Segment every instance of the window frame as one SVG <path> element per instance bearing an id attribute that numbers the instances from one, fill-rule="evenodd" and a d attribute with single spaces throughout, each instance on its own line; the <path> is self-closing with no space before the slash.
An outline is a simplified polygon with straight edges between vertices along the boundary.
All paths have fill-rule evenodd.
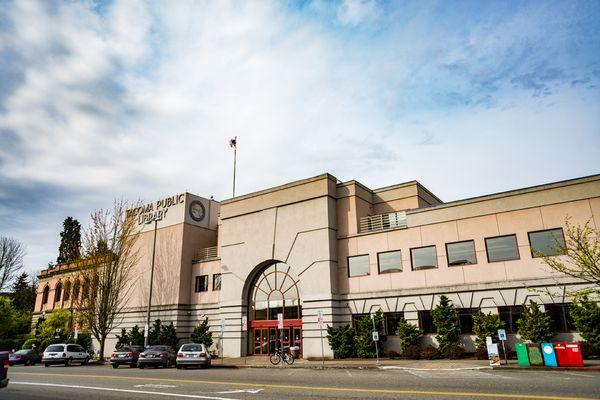
<path id="1" fill-rule="evenodd" d="M 438 269 L 439 267 L 437 257 L 438 259 L 437 252 L 437 247 L 434 243 L 433 245 L 423 246 L 411 248 L 410 249 L 411 270 L 414 271 L 426 270 L 433 269 Z M 426 248 L 431 248 L 429 247 L 433 247 L 434 251 L 435 264 L 434 266 L 420 267 L 416 269 L 415 269 L 414 265 L 413 254 L 413 250 L 423 249 Z"/>
<path id="2" fill-rule="evenodd" d="M 501 235 L 488 237 L 484 238 L 484 242 L 486 250 L 486 254 L 487 262 L 489 263 L 502 262 L 520 260 L 520 255 L 519 244 L 518 239 L 516 234 L 507 234 L 505 235 Z M 488 240 L 491 239 L 503 238 L 506 237 L 514 237 L 515 241 L 516 248 L 517 258 L 504 259 L 498 260 L 490 260 L 490 256 L 488 246 Z"/>
<path id="3" fill-rule="evenodd" d="M 347 256 L 347 267 L 348 277 L 350 278 L 357 277 L 370 276 L 370 258 L 368 253 L 364 254 L 362 254 L 350 256 Z M 363 257 L 366 256 L 367 260 L 368 270 L 366 274 L 356 275 L 351 275 L 350 272 L 350 259 L 353 258 Z"/>
<path id="4" fill-rule="evenodd" d="M 456 267 L 472 265 L 476 265 L 478 264 L 477 253 L 476 249 L 475 242 L 472 238 L 468 240 L 464 240 L 446 243 L 445 242 L 446 258 L 448 267 Z M 467 242 L 471 242 L 473 246 L 473 254 L 475 258 L 475 262 L 474 263 L 462 264 L 457 264 L 451 265 L 450 261 L 449 256 L 448 246 L 456 244 L 467 243 Z"/>
<path id="5" fill-rule="evenodd" d="M 558 228 L 554 228 L 532 231 L 527 233 L 530 250 L 530 251 L 532 258 L 542 258 L 545 256 L 536 256 L 533 251 L 533 248 L 531 244 L 531 234 L 535 234 L 538 233 L 551 231 L 560 230 L 565 248 L 566 248 L 566 242 L 564 234 L 564 229 L 561 227 L 556 227 Z M 548 255 L 548 257 L 553 257 L 563 255 L 565 254 L 565 249 L 563 249 L 563 253 L 554 254 L 552 255 Z"/>
<path id="6" fill-rule="evenodd" d="M 417 311 L 417 315 L 419 326 L 419 328 L 423 331 L 424 335 L 430 335 L 437 334 L 437 329 L 433 321 L 433 319 L 432 310 L 419 310 Z M 426 313 L 428 315 L 430 320 L 431 320 L 431 331 L 425 329 L 425 327 L 423 321 L 423 317 Z"/>
<path id="7" fill-rule="evenodd" d="M 197 275 L 195 278 L 195 293 L 199 293 L 208 292 L 209 290 L 209 275 Z M 206 278 L 204 279 L 205 283 L 205 287 L 203 291 L 201 286 L 200 283 L 202 282 L 202 278 Z"/>
<path id="8" fill-rule="evenodd" d="M 398 250 L 390 250 L 379 252 L 377 254 L 377 262 L 378 274 L 382 274 L 399 273 L 403 272 L 402 252 L 399 248 Z M 380 263 L 380 259 L 379 258 L 380 254 L 393 253 L 394 253 L 396 252 L 400 253 L 400 270 L 396 271 L 381 271 Z"/>
<path id="9" fill-rule="evenodd" d="M 221 290 L 222 280 L 222 273 L 214 273 L 216 274 L 212 274 L 213 279 L 212 282 L 212 290 L 215 291 L 219 291 Z M 219 276 L 219 286 L 217 289 L 215 285 L 216 282 L 215 277 Z"/>

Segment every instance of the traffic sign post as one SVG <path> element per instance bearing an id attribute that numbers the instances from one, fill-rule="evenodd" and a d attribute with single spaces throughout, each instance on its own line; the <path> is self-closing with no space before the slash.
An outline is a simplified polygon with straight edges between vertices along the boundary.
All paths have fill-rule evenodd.
<path id="1" fill-rule="evenodd" d="M 279 337 L 279 341 L 280 351 L 284 352 L 283 351 L 283 315 L 282 313 L 278 313 L 277 315 L 278 323 Z"/>
<path id="2" fill-rule="evenodd" d="M 247 316 L 242 316 L 241 321 L 242 326 L 242 330 L 246 344 L 246 349 L 244 353 L 244 362 L 246 365 L 247 361 L 248 348 L 250 345 L 247 340 L 248 336 L 247 334 L 248 328 Z"/>
<path id="3" fill-rule="evenodd" d="M 373 326 L 373 330 L 372 334 L 373 340 L 375 344 L 376 349 L 377 365 L 378 366 L 379 366 L 379 362 L 378 345 L 379 335 L 377 330 L 376 330 L 374 318 L 375 318 L 375 314 L 373 314 L 371 315 Z"/>
<path id="4" fill-rule="evenodd" d="M 502 344 L 503 351 L 504 355 L 504 364 L 508 365 L 508 361 L 505 346 L 505 341 L 507 338 L 505 329 L 499 329 L 498 332 L 498 337 Z"/>
<path id="5" fill-rule="evenodd" d="M 223 364 L 224 360 L 223 362 L 223 339 L 225 328 L 225 319 L 223 318 L 221 318 L 220 326 L 220 330 L 221 334 L 220 337 L 221 346 L 220 344 L 221 356 L 221 363 Z"/>
<path id="6" fill-rule="evenodd" d="M 323 312 L 322 310 L 318 310 L 318 318 L 317 320 L 320 331 L 321 346 L 322 354 L 322 364 L 324 367 L 324 353 L 323 334 Z"/>

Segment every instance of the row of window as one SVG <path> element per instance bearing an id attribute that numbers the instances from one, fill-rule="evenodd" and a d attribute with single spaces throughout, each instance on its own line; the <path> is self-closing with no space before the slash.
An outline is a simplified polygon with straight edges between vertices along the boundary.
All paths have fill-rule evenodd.
<path id="1" fill-rule="evenodd" d="M 528 234 L 532 257 L 538 257 L 545 255 L 550 256 L 562 254 L 565 244 L 562 227 L 548 230 L 529 232 Z M 485 238 L 485 244 L 488 263 L 513 260 L 517 260 L 520 258 L 516 234 Z M 477 263 L 477 259 L 474 240 L 445 243 L 448 266 L 472 265 Z M 437 268 L 437 254 L 435 245 L 410 249 L 411 269 L 416 270 Z M 399 272 L 403 270 L 401 250 L 396 250 L 377 253 L 379 274 Z M 370 275 L 369 254 L 348 257 L 348 271 L 349 277 Z"/>
<path id="2" fill-rule="evenodd" d="M 69 301 L 71 297 L 78 300 L 80 291 L 80 284 L 79 280 L 75 280 L 74 284 L 72 286 L 70 281 L 67 281 L 64 286 L 64 291 L 63 289 L 63 285 L 60 280 L 56 285 L 54 291 L 54 304 L 60 302 L 62 297 L 63 302 Z M 42 304 L 44 305 L 48 303 L 50 287 L 46 285 L 43 290 L 42 297 Z M 83 296 L 84 298 L 88 296 L 89 286 L 89 282 L 85 280 L 83 287 Z"/>
<path id="3" fill-rule="evenodd" d="M 195 277 L 195 293 L 201 292 L 205 292 L 209 290 L 209 275 L 201 275 Z M 221 290 L 221 274 L 217 273 L 212 275 L 213 279 L 212 280 L 212 290 L 217 291 Z"/>
<path id="4" fill-rule="evenodd" d="M 572 332 L 576 330 L 572 319 L 569 313 L 569 304 L 551 304 L 545 305 L 546 313 L 552 318 L 555 332 Z M 498 307 L 498 312 L 500 320 L 504 322 L 504 328 L 509 333 L 518 333 L 518 321 L 522 313 L 522 306 L 508 306 L 506 307 Z M 478 309 L 476 308 L 462 308 L 457 309 L 461 334 L 473 334 L 473 317 Z M 384 313 L 383 326 L 380 326 L 385 335 L 397 335 L 398 326 L 399 320 L 405 317 L 403 312 Z M 435 334 L 436 330 L 431 313 L 428 309 L 424 311 L 418 311 L 418 316 L 419 326 L 425 334 Z M 356 329 L 358 325 L 358 320 L 365 316 L 369 316 L 369 314 L 352 314 L 352 326 Z"/>

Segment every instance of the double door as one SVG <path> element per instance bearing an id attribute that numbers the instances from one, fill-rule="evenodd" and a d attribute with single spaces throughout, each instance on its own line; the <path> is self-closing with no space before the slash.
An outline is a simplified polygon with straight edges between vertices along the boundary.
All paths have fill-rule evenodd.
<path id="1" fill-rule="evenodd" d="M 252 328 L 250 341 L 249 345 L 250 345 L 254 355 L 270 355 L 275 349 L 283 347 L 284 351 L 293 346 L 299 346 L 301 355 L 302 351 L 302 330 L 300 326 L 285 326 L 281 330 L 277 328 L 276 321 L 274 326 L 264 326 Z"/>

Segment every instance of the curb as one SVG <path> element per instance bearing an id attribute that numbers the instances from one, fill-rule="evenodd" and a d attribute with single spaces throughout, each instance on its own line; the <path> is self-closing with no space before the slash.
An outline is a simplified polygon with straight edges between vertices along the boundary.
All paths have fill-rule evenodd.
<path id="1" fill-rule="evenodd" d="M 534 370 L 541 371 L 539 370 L 552 371 L 567 371 L 582 372 L 591 371 L 593 372 L 600 371 L 600 366 L 568 367 L 557 367 L 535 366 L 524 367 L 514 366 L 494 366 L 493 369 L 496 370 Z"/>
<path id="2" fill-rule="evenodd" d="M 409 367 L 377 365 L 300 365 L 285 366 L 277 365 L 221 365 L 213 364 L 211 368 L 226 368 L 239 369 L 243 368 L 282 369 L 312 369 L 316 370 L 331 369 L 343 369 L 366 370 L 389 370 L 422 371 L 450 371 L 473 370 L 489 370 L 493 368 L 490 366 L 475 366 L 451 368 L 425 368 Z"/>

